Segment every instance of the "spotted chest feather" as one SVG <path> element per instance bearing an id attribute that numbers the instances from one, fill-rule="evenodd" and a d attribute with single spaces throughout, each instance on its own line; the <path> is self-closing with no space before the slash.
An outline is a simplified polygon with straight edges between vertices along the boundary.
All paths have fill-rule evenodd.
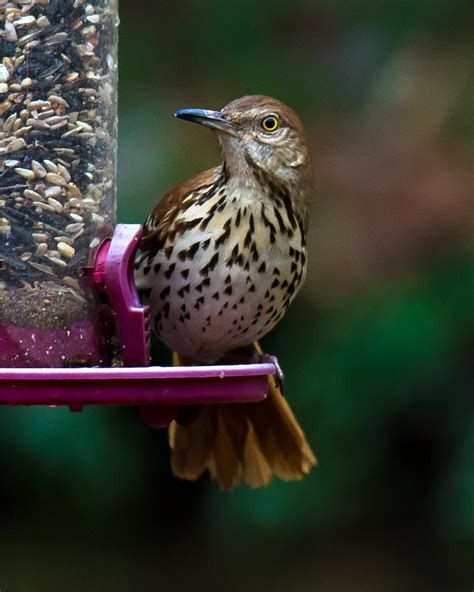
<path id="1" fill-rule="evenodd" d="M 212 187 L 204 187 L 184 197 L 179 208 L 170 216 L 157 221 L 150 229 L 155 238 L 142 253 L 137 265 L 136 277 L 141 298 L 150 305 L 155 332 L 170 347 L 187 357 L 201 361 L 213 361 L 228 351 L 247 344 L 262 337 L 282 318 L 304 279 L 306 264 L 304 224 L 284 202 L 284 197 L 275 194 L 244 192 L 238 187 L 216 181 Z"/>
<path id="2" fill-rule="evenodd" d="M 171 224 L 158 228 L 157 241 L 153 249 L 142 253 L 137 272 L 137 281 L 141 297 L 150 305 L 155 330 L 159 337 L 173 349 L 190 358 L 205 361 L 213 361 L 229 350 L 248 344 L 271 330 L 287 310 L 304 278 L 306 259 L 304 237 L 298 224 L 292 224 L 285 212 L 281 213 L 270 200 L 244 200 L 232 194 L 227 195 L 225 187 L 220 187 L 202 203 L 196 198 L 189 207 L 179 211 Z"/>

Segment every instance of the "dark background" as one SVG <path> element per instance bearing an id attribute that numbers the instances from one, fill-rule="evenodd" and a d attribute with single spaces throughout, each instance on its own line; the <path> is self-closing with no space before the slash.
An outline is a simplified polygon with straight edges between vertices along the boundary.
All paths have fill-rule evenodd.
<path id="1" fill-rule="evenodd" d="M 472 98 L 472 5 L 462 0 L 315 1 L 185 0 L 181 2 L 121 0 L 119 194 L 119 220 L 140 223 L 162 194 L 176 182 L 219 162 L 217 143 L 208 131 L 172 119 L 172 111 L 183 106 L 219 108 L 240 95 L 262 93 L 282 99 L 302 115 L 312 141 L 316 185 L 307 283 L 286 318 L 264 343 L 266 350 L 278 356 L 287 376 L 287 394 L 321 463 L 302 483 L 274 483 L 267 490 L 224 493 L 206 479 L 191 485 L 171 477 L 165 433 L 142 426 L 134 409 L 87 409 L 81 415 L 53 409 L 2 409 L 0 416 L 0 586 L 1 592 L 175 590 L 269 590 L 277 592 L 470 591 L 474 586 L 474 403 L 469 354 L 474 344 L 472 297 L 472 160 L 474 108 Z"/>

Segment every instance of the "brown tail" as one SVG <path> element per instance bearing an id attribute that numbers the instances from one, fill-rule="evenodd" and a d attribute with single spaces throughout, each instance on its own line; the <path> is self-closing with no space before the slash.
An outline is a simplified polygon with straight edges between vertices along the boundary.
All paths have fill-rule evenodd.
<path id="1" fill-rule="evenodd" d="M 251 487 L 261 487 L 270 483 L 274 475 L 284 480 L 301 480 L 316 463 L 316 459 L 308 444 L 302 431 L 273 377 L 269 377 L 269 392 L 267 398 L 259 403 L 218 405 L 206 405 L 196 422 L 190 425 L 181 425 L 174 422 L 170 425 L 169 438 L 172 453 L 171 464 L 173 472 L 177 477 L 190 480 L 196 480 L 208 469 L 213 478 L 217 479 L 223 489 L 230 490 L 242 481 Z M 178 362 L 179 358 L 174 355 L 174 362 Z"/>

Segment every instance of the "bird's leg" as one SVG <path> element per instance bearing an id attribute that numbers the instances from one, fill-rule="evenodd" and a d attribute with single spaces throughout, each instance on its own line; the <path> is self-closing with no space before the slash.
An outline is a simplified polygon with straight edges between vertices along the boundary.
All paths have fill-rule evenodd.
<path id="1" fill-rule="evenodd" d="M 184 362 L 182 358 L 178 353 L 173 351 L 172 354 L 172 360 L 173 366 L 183 366 L 184 364 Z"/>
<path id="2" fill-rule="evenodd" d="M 276 356 L 264 353 L 261 348 L 258 342 L 254 342 L 252 345 L 253 350 L 252 357 L 252 361 L 255 363 L 271 363 L 275 365 L 276 371 L 274 378 L 276 386 L 281 392 L 283 395 L 284 379 L 284 374 Z"/>
<path id="3" fill-rule="evenodd" d="M 226 353 L 227 354 L 215 362 L 217 363 L 226 364 L 243 364 L 272 363 L 276 369 L 275 375 L 273 377 L 276 387 L 283 393 L 284 374 L 276 357 L 263 352 L 258 342 L 255 342 L 250 345 L 238 348 Z"/>

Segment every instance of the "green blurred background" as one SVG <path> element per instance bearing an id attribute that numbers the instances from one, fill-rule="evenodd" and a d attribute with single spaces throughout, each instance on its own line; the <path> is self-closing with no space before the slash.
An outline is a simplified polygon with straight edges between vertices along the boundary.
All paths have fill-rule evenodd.
<path id="1" fill-rule="evenodd" d="M 474 401 L 470 354 L 474 341 L 472 240 L 474 112 L 472 74 L 472 4 L 466 0 L 398 0 L 357 2 L 353 0 L 181 1 L 121 0 L 119 187 L 119 220 L 140 223 L 162 194 L 176 182 L 219 162 L 217 143 L 208 131 L 172 119 L 172 111 L 185 106 L 218 108 L 242 94 L 270 94 L 288 103 L 303 117 L 312 141 L 316 185 L 307 284 L 283 322 L 263 343 L 267 351 L 278 356 L 286 374 L 287 394 L 321 463 L 302 483 L 276 483 L 259 492 L 241 488 L 228 495 L 206 479 L 192 485 L 171 477 L 165 433 L 142 426 L 134 409 L 88 409 L 79 415 L 56 409 L 2 409 L 0 416 L 1 447 L 0 582 L 1 592 L 176 590 L 269 590 L 277 592 L 470 591 L 474 586 Z"/>

